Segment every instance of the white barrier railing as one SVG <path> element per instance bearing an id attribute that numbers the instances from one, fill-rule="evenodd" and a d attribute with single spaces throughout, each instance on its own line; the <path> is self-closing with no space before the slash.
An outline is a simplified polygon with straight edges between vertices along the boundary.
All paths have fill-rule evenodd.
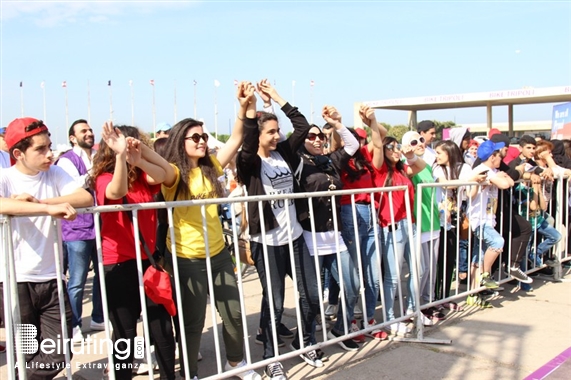
<path id="1" fill-rule="evenodd" d="M 320 310 L 323 330 L 323 341 L 304 348 L 300 333 L 300 349 L 263 360 L 252 362 L 250 342 L 245 338 L 245 359 L 248 365 L 228 372 L 223 372 L 220 344 L 220 339 L 217 327 L 213 329 L 216 358 L 216 374 L 210 373 L 209 379 L 220 379 L 235 375 L 249 369 L 256 369 L 276 361 L 285 360 L 311 350 L 332 345 L 367 332 L 387 327 L 393 323 L 403 321 L 416 316 L 416 338 L 404 338 L 398 340 L 432 343 L 450 343 L 446 341 L 425 338 L 421 315 L 422 309 L 483 290 L 481 287 L 460 292 L 457 285 L 454 295 L 422 304 L 419 286 L 420 276 L 420 225 L 417 225 L 416 244 L 411 244 L 411 266 L 408 273 L 403 273 L 397 264 L 398 281 L 396 294 L 401 308 L 401 312 L 395 314 L 395 319 L 388 322 L 385 307 L 382 311 L 382 323 L 367 327 L 357 332 L 350 332 L 350 326 L 344 321 L 344 335 L 333 339 L 327 339 L 324 309 Z M 109 206 L 101 206 L 80 210 L 80 212 L 94 213 L 98 256 L 99 260 L 99 273 L 104 273 L 102 256 L 100 214 L 107 212 L 119 212 L 131 210 L 133 214 L 133 225 L 136 232 L 141 222 L 137 211 L 152 209 L 167 209 L 171 242 L 170 251 L 175 259 L 177 255 L 173 218 L 173 207 L 200 206 L 203 223 L 203 232 L 206 250 L 206 262 L 208 273 L 208 286 L 212 305 L 214 305 L 214 286 L 211 274 L 211 255 L 208 242 L 208 231 L 206 227 L 206 206 L 212 204 L 229 204 L 246 202 L 258 202 L 261 210 L 263 202 L 272 200 L 311 199 L 317 197 L 331 197 L 333 206 L 333 223 L 336 233 L 340 230 L 335 207 L 334 197 L 342 195 L 350 195 L 352 199 L 352 211 L 355 236 L 359 236 L 357 229 L 355 194 L 366 193 L 371 194 L 371 209 L 374 209 L 374 198 L 383 193 L 388 193 L 391 220 L 394 225 L 395 212 L 393 198 L 395 192 L 404 192 L 408 233 L 410 237 L 415 236 L 412 221 L 412 207 L 409 203 L 408 188 L 404 186 L 375 189 L 348 190 L 280 195 L 239 197 L 215 199 Z M 3 253 L 0 258 L 6 258 L 6 262 L 2 262 L 7 280 L 4 285 L 4 298 L 5 310 L 12 310 L 6 313 L 7 354 L 9 378 L 15 378 L 16 374 L 15 369 L 16 363 L 24 363 L 24 357 L 19 348 L 14 327 L 19 319 L 14 260 L 11 239 L 5 237 L 11 237 L 10 216 L 2 223 Z M 139 236 L 135 232 L 137 266 L 143 318 L 143 331 L 146 341 L 149 342 L 148 316 L 146 310 L 144 292 L 142 282 L 143 270 Z M 413 297 L 415 306 L 414 314 L 406 315 L 402 311 L 404 291 L 401 286 L 406 274 L 412 275 L 413 293 L 406 296 Z M 237 280 L 240 297 L 244 337 L 250 336 L 246 319 L 248 315 L 244 300 L 244 285 L 241 271 L 237 271 Z M 180 287 L 174 286 L 182 340 L 183 357 L 187 357 L 188 350 L 186 346 L 181 295 Z M 101 287 L 104 316 L 106 323 L 106 340 L 111 343 L 111 334 L 107 302 L 105 281 L 101 281 Z M 54 249 L 58 265 L 58 284 L 60 304 L 60 310 L 64 316 L 63 293 L 61 266 L 59 262 L 59 252 L 61 252 L 61 240 Z M 277 327 L 275 321 L 273 296 L 269 292 L 268 297 L 272 323 L 274 351 L 278 354 Z M 375 222 L 374 228 L 376 258 L 378 263 L 382 262 L 381 232 L 379 224 Z M 233 229 L 234 255 L 237 267 L 241 265 L 238 249 L 238 238 L 237 231 Z M 361 270 L 359 276 L 359 293 L 362 304 L 365 305 L 364 276 Z M 383 286 L 384 276 L 380 270 L 379 283 L 381 303 L 385 305 L 385 296 Z M 180 274 L 177 260 L 173 259 L 174 284 L 179 284 Z M 296 302 L 296 319 L 298 331 L 302 331 L 302 318 L 298 303 Z M 346 311 L 344 292 L 345 284 L 340 275 L 341 305 Z M 293 288 L 293 296 L 297 299 L 298 291 L 295 270 L 292 270 Z M 149 378 L 153 377 L 153 370 L 150 364 L 150 345 L 146 344 L 146 358 L 149 363 Z M 295 264 L 292 243 L 291 228 L 289 228 L 290 261 Z M 563 193 L 569 194 L 569 183 L 559 182 L 558 188 Z M 211 306 L 211 322 L 214 327 L 218 324 L 215 308 Z M 420 184 L 416 191 L 420 191 L 424 187 L 445 187 L 445 184 Z M 318 256 L 314 255 L 317 279 L 321 278 Z M 107 356 L 112 369 L 114 360 L 112 349 L 107 348 Z M 318 280 L 319 303 L 323 305 L 323 290 Z M 232 206 L 231 208 L 232 226 L 239 223 Z M 67 338 L 65 317 L 61 319 L 64 338 Z M 563 215 L 560 211 L 555 218 L 561 227 Z M 315 246 L 315 224 L 312 218 L 311 227 Z M 260 216 L 263 236 L 265 234 L 263 212 Z M 185 373 L 189 375 L 188 360 L 184 360 Z M 266 259 L 268 254 L 267 245 L 264 239 L 263 248 Z M 357 255 L 359 268 L 363 268 L 361 255 Z M 18 371 L 21 380 L 26 378 L 25 371 Z M 363 308 L 365 320 L 369 320 L 372 316 L 367 315 L 366 308 Z M 71 368 L 66 368 L 66 376 L 71 379 Z M 568 260 L 560 250 L 560 261 Z M 357 252 L 361 251 L 360 243 L 357 238 Z M 260 310 L 249 310 L 250 314 L 257 314 Z M 569 226 L 569 212 L 564 219 Z M 471 247 L 468 256 L 468 263 L 471 263 Z M 114 379 L 114 372 L 110 370 L 109 378 Z M 478 185 L 475 183 L 465 182 L 461 185 Z M 392 229 L 393 241 L 396 241 L 395 230 Z M 337 258 L 339 262 L 339 244 L 337 244 Z M 500 282 L 509 281 L 500 275 Z M 14 359 L 14 352 L 18 352 L 17 359 Z M 564 233 L 566 246 L 568 235 Z M 310 212 L 314 211 L 309 201 Z M 272 283 L 268 277 L 268 287 Z M 69 363 L 69 354 L 65 359 Z M 511 258 L 508 252 L 508 263 Z M 434 272 L 429 276 L 437 276 Z M 458 285 L 458 275 L 456 275 L 456 281 Z M 267 267 L 265 272 L 270 273 Z M 446 285 L 446 279 L 442 279 Z"/>

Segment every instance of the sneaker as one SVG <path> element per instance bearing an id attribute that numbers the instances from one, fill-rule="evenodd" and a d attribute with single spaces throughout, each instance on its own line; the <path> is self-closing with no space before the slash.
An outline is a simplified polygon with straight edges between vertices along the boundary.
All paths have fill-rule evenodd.
<path id="1" fill-rule="evenodd" d="M 198 361 L 204 360 L 203 359 L 203 358 L 200 352 L 198 352 L 197 362 Z"/>
<path id="2" fill-rule="evenodd" d="M 72 342 L 74 343 L 78 343 L 83 342 L 84 338 L 80 326 L 77 326 L 73 328 L 72 335 Z"/>
<path id="3" fill-rule="evenodd" d="M 348 339 L 343 341 L 338 342 L 338 343 L 344 350 L 349 351 L 356 351 L 359 349 L 359 345 L 352 339 Z M 327 335 L 329 339 L 333 339 L 337 338 L 341 336 L 341 334 L 337 333 L 336 333 L 333 329 L 328 332 L 328 335 Z"/>
<path id="4" fill-rule="evenodd" d="M 524 283 L 528 284 L 533 282 L 533 279 L 532 279 L 518 267 L 511 267 L 509 270 L 509 274 L 515 279 L 523 283 Z"/>
<path id="5" fill-rule="evenodd" d="M 435 307 L 431 307 L 429 308 L 421 311 L 427 317 L 433 321 L 431 322 L 444 320 L 446 319 L 446 315 L 439 308 Z"/>
<path id="6" fill-rule="evenodd" d="M 264 372 L 265 376 L 271 380 L 287 380 L 287 378 L 284 372 L 283 367 L 280 362 L 275 362 L 267 365 Z"/>
<path id="7" fill-rule="evenodd" d="M 483 286 L 489 289 L 494 289 L 499 287 L 498 283 L 492 279 L 489 273 L 488 272 L 484 272 L 482 275 L 482 277 L 480 282 L 480 286 Z"/>
<path id="8" fill-rule="evenodd" d="M 558 262 L 556 260 L 552 259 L 547 259 L 543 262 L 549 267 L 554 267 L 558 265 Z"/>
<path id="9" fill-rule="evenodd" d="M 541 256 L 530 253 L 528 257 L 531 262 L 534 263 L 534 267 L 540 267 L 543 265 L 542 261 Z"/>
<path id="10" fill-rule="evenodd" d="M 359 319 L 360 319 L 364 316 L 363 315 L 362 311 L 358 305 L 357 304 L 354 308 L 354 318 Z"/>
<path id="11" fill-rule="evenodd" d="M 241 373 L 235 375 L 235 376 L 245 380 L 261 380 L 261 376 L 256 372 L 253 370 L 248 370 Z M 234 367 L 232 366 L 227 362 L 226 361 L 225 367 L 225 371 L 229 371 L 238 368 L 246 366 L 247 364 L 245 360 L 243 360 Z"/>
<path id="12" fill-rule="evenodd" d="M 423 313 L 420 313 L 423 326 L 433 326 L 434 324 L 433 320 L 427 316 Z"/>
<path id="13" fill-rule="evenodd" d="M 149 365 L 146 361 L 142 361 L 137 367 L 138 368 L 133 368 L 133 373 L 137 375 L 141 375 L 149 373 Z M 158 370 L 158 363 L 154 352 L 151 352 L 151 363 L 153 370 L 154 371 Z M 145 356 L 146 358 L 146 353 Z"/>
<path id="14" fill-rule="evenodd" d="M 6 348 L 5 345 L 1 345 L 0 343 L 0 353 L 4 353 L 6 352 Z"/>
<path id="15" fill-rule="evenodd" d="M 261 345 L 263 345 L 265 341 L 265 338 L 260 328 L 259 328 L 255 339 L 255 343 Z M 279 333 L 277 338 L 278 346 L 279 347 L 283 347 L 285 346 L 285 342 L 281 339 Z"/>
<path id="16" fill-rule="evenodd" d="M 396 322 L 398 323 L 394 323 L 387 328 L 389 328 L 389 332 L 391 335 L 398 336 L 404 336 L 412 331 L 405 323 L 401 322 Z"/>
<path id="17" fill-rule="evenodd" d="M 329 290 L 330 289 L 326 288 L 324 290 L 323 296 L 323 300 L 328 300 L 329 296 Z"/>
<path id="18" fill-rule="evenodd" d="M 491 308 L 493 307 L 489 302 L 484 300 L 478 295 L 471 295 L 467 297 L 466 304 L 470 306 L 476 306 L 482 308 Z"/>
<path id="19" fill-rule="evenodd" d="M 364 334 L 360 334 L 360 335 L 353 337 L 352 340 L 357 343 L 364 343 L 366 339 Z M 350 332 L 352 333 L 362 330 L 358 327 L 356 319 L 351 322 Z"/>
<path id="20" fill-rule="evenodd" d="M 323 367 L 323 362 L 319 358 L 315 350 L 311 350 L 311 351 L 306 352 L 299 355 L 299 357 L 305 361 L 308 364 L 314 367 L 319 368 Z M 290 348 L 294 351 L 298 349 L 294 346 L 295 340 L 290 345 Z"/>
<path id="21" fill-rule="evenodd" d="M 381 329 L 376 329 L 378 330 L 373 330 L 365 335 L 369 336 L 373 338 L 373 339 L 384 340 L 388 339 L 388 335 L 387 332 Z M 376 325 L 378 323 L 373 319 L 372 319 L 368 321 L 368 326 L 372 325 Z M 361 324 L 363 330 L 364 328 L 364 321 L 361 321 Z"/>
<path id="22" fill-rule="evenodd" d="M 105 327 L 105 322 L 101 322 L 99 323 L 92 320 L 90 323 L 90 329 L 94 331 L 104 331 L 106 326 Z"/>
<path id="23" fill-rule="evenodd" d="M 282 338 L 288 338 L 286 339 L 292 338 L 294 337 L 294 333 L 286 326 L 282 323 L 281 322 L 277 329 L 277 331 L 278 335 Z"/>
<path id="24" fill-rule="evenodd" d="M 325 318 L 329 320 L 333 320 L 336 317 L 338 309 L 338 305 L 330 305 L 332 304 L 328 305 L 325 311 Z"/>
<path id="25" fill-rule="evenodd" d="M 329 361 L 329 357 L 320 349 L 316 349 L 317 357 L 323 362 L 327 362 Z"/>

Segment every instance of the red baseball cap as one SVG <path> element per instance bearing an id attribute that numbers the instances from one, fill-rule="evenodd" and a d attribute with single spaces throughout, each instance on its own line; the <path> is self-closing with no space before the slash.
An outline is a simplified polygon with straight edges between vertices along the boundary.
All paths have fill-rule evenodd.
<path id="1" fill-rule="evenodd" d="M 367 133 L 364 129 L 360 128 L 356 128 L 355 130 L 359 137 L 365 139 L 367 138 Z"/>
<path id="2" fill-rule="evenodd" d="M 35 135 L 40 133 L 48 131 L 48 127 L 40 120 L 29 117 L 19 118 L 15 119 L 10 123 L 6 129 L 6 133 L 4 138 L 9 150 L 10 149 L 19 142 L 27 138 Z"/>

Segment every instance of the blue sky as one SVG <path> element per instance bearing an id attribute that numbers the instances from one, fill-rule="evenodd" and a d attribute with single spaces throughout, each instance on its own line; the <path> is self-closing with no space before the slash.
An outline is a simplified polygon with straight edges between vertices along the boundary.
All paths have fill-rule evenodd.
<path id="1" fill-rule="evenodd" d="M 46 120 L 55 143 L 67 142 L 65 97 L 61 82 L 67 81 L 69 121 L 87 117 L 88 105 L 87 88 L 89 80 L 91 123 L 98 136 L 102 123 L 110 117 L 109 79 L 112 84 L 113 119 L 116 123 L 131 124 L 131 79 L 134 91 L 135 125 L 152 132 L 153 123 L 151 78 L 155 81 L 156 122 L 174 122 L 174 91 L 176 82 L 177 118 L 194 117 L 194 79 L 196 84 L 197 118 L 202 118 L 211 132 L 227 133 L 233 120 L 235 101 L 234 79 L 256 81 L 268 77 L 283 97 L 292 100 L 309 119 L 314 108 L 313 121 L 321 125 L 320 109 L 325 103 L 339 107 L 347 126 L 353 123 L 353 102 L 369 100 L 514 89 L 526 86 L 545 87 L 569 85 L 571 81 L 571 3 L 567 1 L 490 2 L 370 1 L 366 2 L 220 1 L 185 2 L 181 1 L 36 2 L 3 0 L 1 4 L 1 126 L 21 115 L 21 95 L 19 83 L 23 82 L 24 114 L 43 119 L 44 112 L 41 82 L 45 80 Z M 419 119 L 455 120 L 457 124 L 485 122 L 486 114 L 483 108 L 419 113 Z M 515 121 L 551 119 L 551 105 L 515 107 Z M 407 113 L 395 111 L 377 111 L 377 119 L 393 124 L 407 124 Z M 494 115 L 495 120 L 507 121 L 507 110 L 499 108 Z M 215 124 L 215 96 L 218 112 Z M 215 90 L 214 80 L 221 82 Z"/>

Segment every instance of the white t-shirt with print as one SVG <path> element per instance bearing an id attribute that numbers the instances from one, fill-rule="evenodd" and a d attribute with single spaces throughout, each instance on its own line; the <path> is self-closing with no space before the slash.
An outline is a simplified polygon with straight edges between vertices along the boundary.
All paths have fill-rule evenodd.
<path id="1" fill-rule="evenodd" d="M 468 214 L 470 226 L 473 230 L 481 225 L 486 224 L 495 228 L 496 222 L 496 211 L 498 204 L 498 189 L 495 185 L 491 184 L 490 185 L 482 186 L 474 198 L 468 206 Z M 471 176 L 483 172 L 487 170 L 487 182 L 497 176 L 498 170 L 490 168 L 484 164 L 481 164 L 472 170 Z"/>
<path id="2" fill-rule="evenodd" d="M 59 231 L 56 230 L 54 219 L 48 216 L 36 216 L 32 217 L 12 217 L 12 233 L 17 282 L 44 282 L 56 278 L 56 269 L 54 253 L 54 249 Z M 23 174 L 14 166 L 2 170 L 0 174 L 0 197 L 9 198 L 13 195 L 27 193 L 40 200 L 68 195 L 74 192 L 79 186 L 70 175 L 58 166 L 52 165 L 48 170 L 33 176 Z M 0 281 L 3 281 L 3 271 L 0 271 Z M 62 253 L 60 249 L 60 259 L 63 264 Z"/>
<path id="3" fill-rule="evenodd" d="M 294 190 L 293 183 L 294 179 L 289 166 L 278 152 L 272 151 L 269 158 L 261 158 L 261 177 L 264 190 L 266 195 L 293 194 Z M 303 229 L 297 219 L 295 203 L 293 199 L 278 199 L 269 201 L 279 226 L 271 231 L 266 231 L 265 239 L 268 245 L 275 246 L 281 246 L 289 243 L 288 216 L 286 212 L 286 207 L 289 211 L 290 227 L 292 231 L 292 239 L 295 240 L 303 233 Z M 251 240 L 262 244 L 262 238 L 261 234 L 251 235 Z"/>

